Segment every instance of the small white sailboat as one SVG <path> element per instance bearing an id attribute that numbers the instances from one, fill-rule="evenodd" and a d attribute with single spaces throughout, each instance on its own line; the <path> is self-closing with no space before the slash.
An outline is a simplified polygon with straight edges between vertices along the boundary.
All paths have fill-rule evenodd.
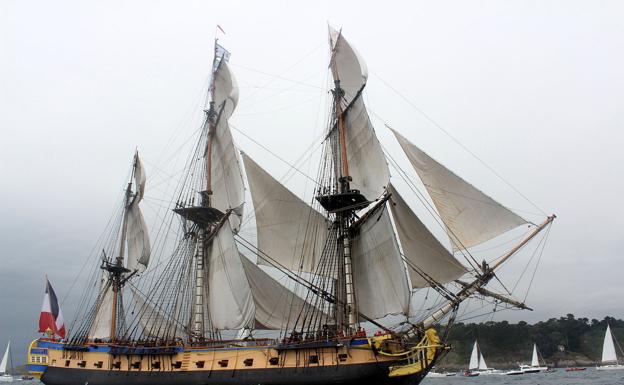
<path id="1" fill-rule="evenodd" d="M 475 341 L 473 347 L 469 364 L 469 368 L 465 375 L 470 376 L 483 375 L 500 374 L 502 371 L 488 367 L 480 349 L 477 341 Z"/>
<path id="2" fill-rule="evenodd" d="M 11 382 L 15 379 L 12 375 L 7 372 L 7 365 L 11 360 L 11 368 L 12 366 L 12 362 L 10 354 L 10 340 L 7 345 L 7 347 L 0 363 L 0 382 Z"/>
<path id="3" fill-rule="evenodd" d="M 520 370 L 524 373 L 532 373 L 545 372 L 549 371 L 547 366 L 540 366 L 537 349 L 536 345 L 534 342 L 533 351 L 531 365 L 526 365 L 524 364 L 520 365 Z"/>
<path id="4" fill-rule="evenodd" d="M 620 364 L 617 359 L 617 356 L 614 344 L 614 340 L 609 325 L 607 327 L 603 344 L 602 358 L 601 363 L 603 365 L 597 366 L 597 370 L 615 370 L 624 369 L 624 365 Z"/>

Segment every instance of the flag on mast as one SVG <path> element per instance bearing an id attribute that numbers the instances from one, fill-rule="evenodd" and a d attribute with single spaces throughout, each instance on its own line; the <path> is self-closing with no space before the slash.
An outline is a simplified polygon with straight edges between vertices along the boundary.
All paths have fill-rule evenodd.
<path id="1" fill-rule="evenodd" d="M 46 276 L 46 288 L 39 320 L 39 332 L 49 332 L 57 335 L 62 338 L 65 338 L 65 328 L 63 316 L 55 293 Z"/>

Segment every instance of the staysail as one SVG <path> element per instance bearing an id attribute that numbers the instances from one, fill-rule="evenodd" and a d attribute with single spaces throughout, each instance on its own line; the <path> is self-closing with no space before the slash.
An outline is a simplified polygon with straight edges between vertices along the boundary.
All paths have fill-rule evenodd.
<path id="1" fill-rule="evenodd" d="M 101 283 L 101 288 L 96 305 L 97 308 L 94 319 L 89 330 L 88 337 L 90 339 L 106 339 L 111 337 L 112 314 L 113 304 L 113 289 L 109 281 L 103 279 Z"/>
<path id="2" fill-rule="evenodd" d="M 392 185 L 390 185 L 388 190 L 391 194 L 391 208 L 394 221 L 407 263 L 411 282 L 413 288 L 421 288 L 430 286 L 429 282 L 411 266 L 416 268 L 438 283 L 448 283 L 462 276 L 466 271 L 463 265 L 453 257 L 420 220 Z"/>
<path id="3" fill-rule="evenodd" d="M 131 288 L 132 297 L 136 305 L 137 312 L 141 315 L 138 319 L 143 330 L 143 334 L 148 337 L 157 337 L 161 336 L 170 337 L 180 337 L 186 335 L 187 333 L 175 319 L 166 316 L 155 306 L 148 302 L 138 293 L 136 289 Z"/>
<path id="4" fill-rule="evenodd" d="M 371 318 L 380 318 L 390 314 L 407 314 L 410 296 L 410 291 L 406 274 L 388 211 L 384 203 L 379 207 L 375 208 L 362 223 L 358 225 L 357 234 L 354 238 L 352 252 L 354 283 L 359 312 Z"/>
<path id="5" fill-rule="evenodd" d="M 468 183 L 429 156 L 393 129 L 393 132 L 412 165 L 423 182 L 438 211 L 440 216 L 448 230 L 454 251 L 471 247 L 480 244 L 516 227 L 528 222 Z"/>
<path id="6" fill-rule="evenodd" d="M 610 327 L 611 326 L 607 325 L 604 341 L 603 340 L 602 362 L 603 364 L 608 363 L 612 364 L 613 363 L 617 363 L 617 356 Z"/>
<path id="7" fill-rule="evenodd" d="M 248 280 L 251 287 L 255 305 L 255 329 L 265 329 L 280 330 L 287 327 L 289 319 L 295 316 L 301 312 L 305 305 L 305 301 L 300 297 L 277 281 L 247 258 L 241 255 L 241 259 Z"/>
<path id="8" fill-rule="evenodd" d="M 239 252 L 236 246 L 232 230 L 227 223 L 222 225 L 210 244 L 208 253 L 209 257 L 208 278 L 209 285 L 208 296 L 208 307 L 212 327 L 216 329 L 239 329 L 253 326 L 255 310 L 251 289 L 247 280 Z"/>
<path id="9" fill-rule="evenodd" d="M 376 136 L 362 98 L 362 91 L 366 84 L 368 74 L 365 62 L 360 57 L 355 50 L 344 38 L 341 33 L 330 29 L 330 35 L 332 47 L 332 73 L 335 81 L 339 81 L 340 88 L 344 91 L 344 114 L 346 154 L 349 165 L 349 175 L 352 179 L 350 187 L 358 190 L 369 200 L 377 199 L 383 194 L 390 178 L 389 170 L 380 144 Z"/>
<path id="10" fill-rule="evenodd" d="M 256 219 L 258 249 L 265 254 L 285 267 L 294 271 L 314 272 L 324 247 L 327 236 L 329 223 L 325 217 L 294 194 L 253 161 L 247 154 L 243 153 L 242 156 L 252 197 Z M 260 257 L 258 264 L 269 264 Z"/>
<path id="11" fill-rule="evenodd" d="M 488 368 L 485 360 L 483 356 L 481 351 L 479 351 L 479 364 L 478 369 L 483 370 L 487 370 Z"/>
<path id="12" fill-rule="evenodd" d="M 213 100 L 217 115 L 216 126 L 214 132 L 209 140 L 211 140 L 211 187 L 212 191 L 211 200 L 211 206 L 223 212 L 230 209 L 233 211 L 229 218 L 234 233 L 238 232 L 243 214 L 244 198 L 244 183 L 237 151 L 234 145 L 228 122 L 238 102 L 238 88 L 235 79 L 230 70 L 226 60 L 222 59 L 219 64 L 214 74 L 214 96 Z"/>

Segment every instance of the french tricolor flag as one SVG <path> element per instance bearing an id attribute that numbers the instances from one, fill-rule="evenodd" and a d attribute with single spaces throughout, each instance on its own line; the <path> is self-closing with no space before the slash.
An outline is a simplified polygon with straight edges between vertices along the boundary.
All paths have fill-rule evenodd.
<path id="1" fill-rule="evenodd" d="M 39 332 L 55 334 L 65 339 L 65 328 L 63 316 L 55 293 L 50 283 L 46 277 L 46 288 L 39 321 Z"/>

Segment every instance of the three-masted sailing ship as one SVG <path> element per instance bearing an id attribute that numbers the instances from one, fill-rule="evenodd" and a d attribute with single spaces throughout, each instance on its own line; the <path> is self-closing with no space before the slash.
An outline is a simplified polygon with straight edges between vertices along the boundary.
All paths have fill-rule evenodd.
<path id="1" fill-rule="evenodd" d="M 418 384 L 448 349 L 433 326 L 453 316 L 461 302 L 478 293 L 519 306 L 523 305 L 483 288 L 496 275 L 494 271 L 553 221 L 553 216 L 531 229 L 520 242 L 490 265 L 484 262 L 470 267 L 461 263 L 452 252 L 464 252 L 527 222 L 431 158 L 398 132 L 393 133 L 424 184 L 454 247 L 449 252 L 427 228 L 391 183 L 389 166 L 362 99 L 368 76 L 365 63 L 339 31 L 330 31 L 330 67 L 333 78 L 331 113 L 325 136 L 314 199 L 307 203 L 280 183 L 247 154 L 239 152 L 234 145 L 228 122 L 238 103 L 238 87 L 228 64 L 229 54 L 215 41 L 215 54 L 202 132 L 186 167 L 172 207 L 179 224 L 169 235 L 177 237 L 171 255 L 159 266 L 150 267 L 150 240 L 139 205 L 146 189 L 145 172 L 137 153 L 117 226 L 101 256 L 101 277 L 97 285 L 97 298 L 70 329 L 67 340 L 38 339 L 37 346 L 48 350 L 48 365 L 41 379 L 47 385 L 172 384 Z M 431 288 L 443 294 L 444 301 L 417 322 L 403 323 L 403 328 L 390 328 L 378 320 L 390 314 L 408 316 L 412 289 Z M 247 239 L 239 234 L 249 202 L 245 202 L 245 184 L 250 187 L 257 239 Z M 277 338 L 254 338 L 255 330 L 274 330 Z M 287 285 L 259 266 L 267 266 L 288 279 Z M 368 335 L 362 325 L 373 325 L 379 331 Z"/>

